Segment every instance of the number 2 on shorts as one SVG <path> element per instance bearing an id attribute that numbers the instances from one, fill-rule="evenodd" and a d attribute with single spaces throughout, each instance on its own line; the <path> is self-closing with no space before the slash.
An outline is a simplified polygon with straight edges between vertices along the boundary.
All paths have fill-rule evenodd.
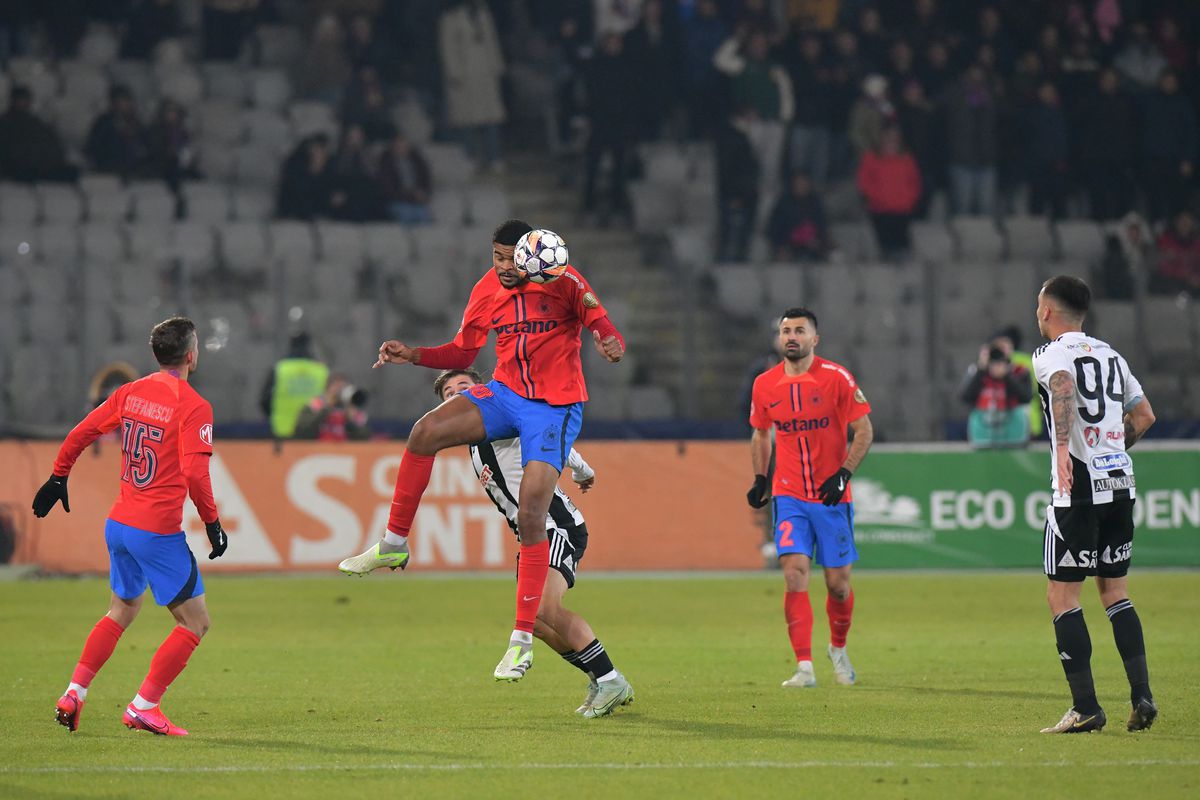
<path id="1" fill-rule="evenodd" d="M 794 546 L 794 541 L 792 537 L 793 529 L 793 523 L 789 520 L 785 520 L 780 522 L 777 529 L 780 536 L 779 545 L 783 547 L 790 547 Z"/>

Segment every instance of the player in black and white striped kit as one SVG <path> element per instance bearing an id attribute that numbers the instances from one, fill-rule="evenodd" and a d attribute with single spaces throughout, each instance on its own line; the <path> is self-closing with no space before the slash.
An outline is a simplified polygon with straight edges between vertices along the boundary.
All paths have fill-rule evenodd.
<path id="1" fill-rule="evenodd" d="M 1056 725 L 1042 730 L 1043 734 L 1101 731 L 1107 719 L 1096 697 L 1090 665 L 1092 646 L 1080 603 L 1082 581 L 1094 575 L 1130 683 L 1132 712 L 1126 727 L 1130 732 L 1150 728 L 1158 713 L 1150 690 L 1142 626 L 1127 592 L 1127 573 L 1131 562 L 1135 492 L 1134 464 L 1127 452 L 1155 422 L 1148 398 L 1123 357 L 1108 344 L 1081 331 L 1092 296 L 1086 282 L 1072 276 L 1059 276 L 1046 280 L 1038 297 L 1037 318 L 1040 332 L 1050 341 L 1034 351 L 1033 363 L 1052 448 L 1052 503 L 1046 510 L 1044 564 L 1059 656 L 1072 694 L 1073 705 Z"/>
<path id="2" fill-rule="evenodd" d="M 602 717 L 634 701 L 633 687 L 617 669 L 585 618 L 562 606 L 565 592 L 574 585 L 577 567 L 586 549 L 588 533 L 582 514 L 567 495 L 556 487 L 546 520 L 549 549 L 549 568 L 533 634 L 589 677 L 589 687 L 584 703 L 575 711 L 586 718 Z M 485 491 L 516 536 L 521 482 L 524 467 L 519 437 L 470 445 L 470 451 L 473 467 Z M 434 383 L 435 394 L 444 401 L 483 381 L 474 369 L 442 371 Z M 594 485 L 595 472 L 573 448 L 565 465 L 572 470 L 572 478 L 585 493 Z"/>

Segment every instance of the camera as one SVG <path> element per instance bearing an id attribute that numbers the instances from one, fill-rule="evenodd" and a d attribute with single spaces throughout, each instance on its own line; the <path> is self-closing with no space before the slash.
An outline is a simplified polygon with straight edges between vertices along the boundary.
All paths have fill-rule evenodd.
<path id="1" fill-rule="evenodd" d="M 1003 363 L 1007 364 L 1010 360 L 1008 355 L 1002 348 L 993 346 L 989 349 L 988 356 L 988 363 Z"/>
<path id="2" fill-rule="evenodd" d="M 369 396 L 366 390 L 355 386 L 351 384 L 347 384 L 342 390 L 339 399 L 342 404 L 358 408 L 365 407 L 368 401 Z"/>

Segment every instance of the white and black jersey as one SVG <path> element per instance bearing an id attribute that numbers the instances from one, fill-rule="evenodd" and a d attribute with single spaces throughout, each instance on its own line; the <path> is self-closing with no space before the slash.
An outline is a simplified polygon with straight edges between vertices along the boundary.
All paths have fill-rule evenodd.
<path id="1" fill-rule="evenodd" d="M 1106 343 L 1080 332 L 1068 332 L 1037 349 L 1033 356 L 1033 365 L 1052 447 L 1051 474 L 1054 506 L 1096 505 L 1135 498 L 1135 483 L 1132 460 L 1125 450 L 1123 414 L 1141 402 L 1144 391 L 1123 357 Z M 1074 383 L 1075 407 L 1068 444 L 1074 474 L 1071 495 L 1060 494 L 1056 469 L 1057 443 L 1051 403 L 1050 378 L 1059 371 L 1067 372 Z"/>
<path id="2" fill-rule="evenodd" d="M 516 534 L 518 530 L 518 511 L 521 481 L 523 476 L 522 453 L 519 437 L 469 446 L 472 464 L 481 484 L 499 512 L 505 516 L 511 530 Z M 574 585 L 576 567 L 586 548 L 588 534 L 583 516 L 568 496 L 557 486 L 548 511 L 546 525 L 550 546 L 550 566 L 564 575 L 569 587 Z M 585 480 L 594 474 L 591 468 L 573 448 L 569 455 L 566 466 L 571 469 L 576 480 Z"/>

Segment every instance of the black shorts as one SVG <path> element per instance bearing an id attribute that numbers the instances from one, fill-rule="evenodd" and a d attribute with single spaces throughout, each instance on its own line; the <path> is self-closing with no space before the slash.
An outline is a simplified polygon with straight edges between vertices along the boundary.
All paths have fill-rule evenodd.
<path id="1" fill-rule="evenodd" d="M 549 567 L 561 573 L 570 589 L 575 583 L 577 567 L 586 550 L 588 535 L 586 523 L 561 527 L 547 528 L 549 547 Z M 519 565 L 519 552 L 516 558 Z"/>
<path id="2" fill-rule="evenodd" d="M 1122 577 L 1127 574 L 1131 562 L 1133 531 L 1133 499 L 1120 499 L 1106 504 L 1059 507 L 1047 506 L 1044 547 L 1044 571 L 1050 579 L 1063 582 L 1079 582 L 1089 576 Z"/>

